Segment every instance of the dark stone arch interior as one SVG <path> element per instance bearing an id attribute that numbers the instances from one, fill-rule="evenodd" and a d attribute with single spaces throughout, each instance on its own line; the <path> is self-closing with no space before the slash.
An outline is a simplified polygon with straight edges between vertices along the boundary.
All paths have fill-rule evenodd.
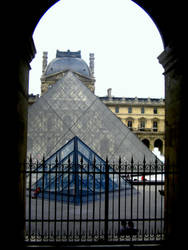
<path id="1" fill-rule="evenodd" d="M 162 154 L 163 150 L 163 144 L 162 140 L 158 139 L 156 141 L 155 139 L 154 146 L 155 147 L 157 147 Z"/>
<path id="2" fill-rule="evenodd" d="M 150 145 L 150 141 L 147 139 L 143 139 L 142 141 L 149 149 Z"/>
<path id="3" fill-rule="evenodd" d="M 8 80 L 2 86 L 2 94 L 7 96 L 5 101 L 7 104 L 3 118 L 4 132 L 7 136 L 3 144 L 3 166 L 5 167 L 8 183 L 6 186 L 6 202 L 1 202 L 4 209 L 5 223 L 3 227 L 2 245 L 12 246 L 16 248 L 24 245 L 24 213 L 25 209 L 24 190 L 25 181 L 23 172 L 24 168 L 23 163 L 26 159 L 27 115 L 27 103 L 28 87 L 30 63 L 36 52 L 32 38 L 33 32 L 39 20 L 50 7 L 57 2 L 53 0 L 39 1 L 27 0 L 29 1 L 15 1 L 11 2 L 11 7 L 9 1 L 4 1 L 3 8 L 3 12 L 7 13 L 9 20 L 6 25 L 3 22 L 2 40 L 4 43 L 2 49 L 5 53 L 2 56 L 3 61 L 7 62 L 6 67 L 9 72 L 6 76 Z M 168 182 L 169 190 L 173 190 L 165 200 L 165 217 L 168 224 L 166 227 L 166 239 L 168 244 L 174 246 L 184 246 L 187 242 L 186 230 L 176 230 L 182 227 L 181 223 L 187 219 L 187 204 L 184 193 L 187 188 L 185 161 L 187 160 L 184 146 L 186 142 L 187 129 L 183 121 L 187 99 L 186 93 L 187 79 L 186 64 L 187 60 L 185 52 L 187 46 L 185 36 L 186 32 L 187 14 L 186 1 L 182 2 L 167 0 L 150 1 L 144 0 L 135 0 L 134 2 L 141 6 L 150 16 L 157 26 L 162 37 L 165 49 L 158 59 L 164 68 L 166 94 L 166 129 L 165 156 L 168 162 L 168 167 L 173 166 L 175 170 L 180 174 Z M 176 185 L 174 189 L 174 182 Z"/>

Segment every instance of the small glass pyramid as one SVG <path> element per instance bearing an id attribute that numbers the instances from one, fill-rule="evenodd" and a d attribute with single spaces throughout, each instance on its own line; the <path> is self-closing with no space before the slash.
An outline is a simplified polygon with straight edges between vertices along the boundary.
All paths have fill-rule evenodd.
<path id="1" fill-rule="evenodd" d="M 82 202 L 87 202 L 97 200 L 102 193 L 104 193 L 107 188 L 105 184 L 107 179 L 106 178 L 106 162 L 100 157 L 82 141 L 77 137 L 75 136 L 55 153 L 40 165 L 38 169 L 38 180 L 34 183 L 33 188 L 35 190 L 42 190 L 36 195 L 43 198 L 61 201 L 65 201 L 76 204 L 80 204 Z M 131 185 L 123 178 L 110 166 L 108 166 L 108 192 L 112 192 L 123 189 L 130 189 Z"/>

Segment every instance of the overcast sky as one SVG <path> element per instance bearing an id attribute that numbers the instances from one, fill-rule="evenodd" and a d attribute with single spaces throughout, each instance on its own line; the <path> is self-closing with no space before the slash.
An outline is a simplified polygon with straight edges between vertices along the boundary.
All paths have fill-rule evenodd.
<path id="1" fill-rule="evenodd" d="M 35 57 L 31 64 L 29 93 L 40 94 L 40 79 L 42 72 L 42 57 L 43 51 L 48 51 L 48 63 L 55 58 L 56 50 L 67 51 L 67 50 L 76 51 L 81 50 L 82 58 L 89 64 L 89 53 L 95 53 L 95 67 L 96 89 L 95 94 L 101 96 L 105 96 L 108 88 L 112 88 L 112 95 L 124 97 L 155 97 L 159 98 L 164 97 L 164 83 L 163 68 L 159 63 L 157 58 L 163 50 L 163 45 L 161 37 L 157 28 L 146 12 L 130 0 L 61 0 L 49 9 L 41 19 L 38 24 L 34 32 L 33 37 L 37 52 Z"/>

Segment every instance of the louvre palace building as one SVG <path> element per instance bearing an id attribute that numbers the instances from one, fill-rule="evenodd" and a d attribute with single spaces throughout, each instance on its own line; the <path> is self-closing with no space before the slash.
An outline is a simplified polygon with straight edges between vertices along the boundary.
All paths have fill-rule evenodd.
<path id="1" fill-rule="evenodd" d="M 106 119 L 110 119 L 119 132 L 120 139 L 129 131 L 129 144 L 132 143 L 135 145 L 141 143 L 139 150 L 143 151 L 142 148 L 143 143 L 145 148 L 149 148 L 152 152 L 154 148 L 158 148 L 162 155 L 164 155 L 165 135 L 165 100 L 156 98 L 128 97 L 117 97 L 113 96 L 111 87 L 107 91 L 107 95 L 103 97 L 99 97 L 95 96 L 94 58 L 94 54 L 90 52 L 89 59 L 89 66 L 81 57 L 81 51 L 73 52 L 69 51 L 57 51 L 56 56 L 52 61 L 48 63 L 48 52 L 43 52 L 41 84 L 41 96 L 30 94 L 29 99 L 30 108 L 29 113 L 29 120 L 33 120 L 33 125 L 29 121 L 28 136 L 28 148 L 39 152 L 44 145 L 48 145 L 46 151 L 53 153 L 60 147 L 70 139 L 68 134 L 72 133 L 81 139 L 85 139 L 87 143 L 95 149 L 100 148 L 99 155 L 107 153 L 113 148 L 117 153 L 121 152 L 120 148 L 123 147 L 123 143 L 111 143 L 119 136 L 114 134 L 114 128 L 109 128 L 109 133 L 105 138 L 106 126 L 100 124 L 105 124 L 106 120 L 99 122 L 98 127 L 87 130 L 88 125 L 95 115 L 88 116 L 88 121 L 83 118 L 81 113 L 74 114 L 76 107 L 75 105 L 79 106 L 82 103 L 77 100 L 80 94 L 80 100 L 91 99 L 96 106 L 92 105 L 88 106 L 88 113 L 90 109 L 103 110 L 104 106 L 96 102 L 103 103 L 109 109 L 105 113 Z M 89 138 L 81 132 L 74 132 L 81 128 L 91 135 L 90 131 L 96 130 L 101 139 L 100 146 L 94 143 L 94 139 L 89 144 Z M 61 127 L 65 126 L 68 131 L 62 140 L 59 139 L 62 133 L 58 128 L 53 132 L 54 138 L 50 138 L 50 131 L 48 134 L 48 139 L 45 139 L 43 132 L 52 127 L 54 131 L 57 126 Z M 66 101 L 58 101 L 64 97 L 66 99 L 65 87 L 69 87 L 71 92 L 71 85 L 73 92 L 66 94 L 75 100 L 62 112 L 58 114 L 60 107 L 66 106 Z M 36 114 L 40 113 L 40 118 L 45 112 L 48 113 L 48 117 L 42 118 L 44 120 L 35 120 Z M 76 86 L 80 86 L 76 97 L 71 93 L 76 92 Z M 81 105 L 78 110 L 84 109 L 86 102 Z M 37 145 L 36 142 L 39 138 L 43 138 Z M 49 102 L 56 99 L 56 103 Z M 129 146 L 125 143 L 124 149 Z M 60 117 L 63 117 L 63 121 L 60 121 Z M 83 123 L 78 124 L 81 119 Z M 52 115 L 53 111 L 57 116 Z M 147 155 L 148 151 L 143 153 Z M 40 107 L 42 111 L 39 113 Z M 84 111 L 83 117 L 86 115 Z M 40 127 L 43 123 L 43 128 Z M 93 137 L 96 138 L 96 133 Z M 38 106 L 34 107 L 36 103 Z M 47 107 L 49 104 L 49 110 Z M 62 87 L 60 88 L 60 83 Z"/>
<path id="2" fill-rule="evenodd" d="M 100 98 L 107 107 L 134 133 L 135 133 L 142 142 L 152 151 L 155 147 L 158 148 L 162 155 L 164 155 L 165 135 L 164 130 L 165 132 L 165 100 L 156 98 L 143 98 L 133 97 L 135 98 L 127 97 L 113 97 L 111 93 L 112 89 L 107 89 L 107 96 Z"/>

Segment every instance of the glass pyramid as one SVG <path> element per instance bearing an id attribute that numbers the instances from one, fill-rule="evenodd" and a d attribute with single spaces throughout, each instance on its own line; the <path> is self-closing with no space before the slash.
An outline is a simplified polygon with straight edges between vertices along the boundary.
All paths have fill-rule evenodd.
<path id="1" fill-rule="evenodd" d="M 32 105 L 29 107 L 28 114 L 28 125 L 27 152 L 29 157 L 31 154 L 33 159 L 43 160 L 42 159 L 44 155 L 46 159 L 53 154 L 63 145 L 64 145 L 74 137 L 77 136 L 86 144 L 95 151 L 97 155 L 104 159 L 108 156 L 109 162 L 118 162 L 120 155 L 123 162 L 124 161 L 130 162 L 133 155 L 134 162 L 143 162 L 144 157 L 145 155 L 146 162 L 154 162 L 155 158 L 154 154 L 118 119 L 100 100 L 100 99 L 91 92 L 76 76 L 73 72 L 69 71 L 64 75 L 44 94 Z"/>
<path id="2" fill-rule="evenodd" d="M 80 204 L 80 202 L 87 202 L 91 201 L 96 200 L 100 197 L 101 199 L 101 193 L 105 193 L 106 188 L 107 188 L 105 184 L 106 180 L 106 162 L 76 136 L 66 144 L 45 161 L 43 163 L 38 169 L 39 173 L 43 173 L 38 180 L 33 186 L 35 190 L 39 189 L 44 191 L 38 194 L 39 197 L 43 196 L 48 199 L 62 200 L 75 203 L 73 204 Z M 112 167 L 108 166 L 108 192 L 112 192 L 123 189 L 123 190 L 127 190 L 131 188 L 131 185 L 115 171 Z"/>

